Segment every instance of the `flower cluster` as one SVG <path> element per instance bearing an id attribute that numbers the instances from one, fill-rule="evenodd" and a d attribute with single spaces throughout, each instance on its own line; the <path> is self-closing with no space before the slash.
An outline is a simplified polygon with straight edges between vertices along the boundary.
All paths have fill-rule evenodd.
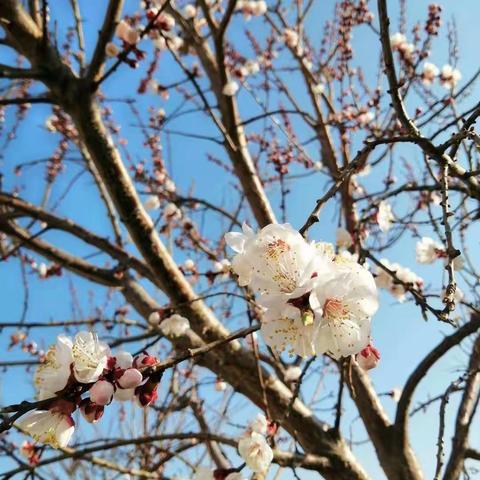
<path id="1" fill-rule="evenodd" d="M 406 58 L 410 58 L 415 50 L 415 46 L 413 43 L 409 43 L 405 35 L 399 32 L 397 32 L 390 37 L 390 42 L 392 50 L 397 51 Z"/>
<path id="2" fill-rule="evenodd" d="M 266 473 L 273 459 L 273 452 L 267 441 L 266 437 L 274 434 L 276 430 L 276 426 L 270 423 L 263 414 L 258 414 L 254 421 L 250 424 L 244 434 L 240 439 L 238 445 L 238 451 L 248 467 L 254 472 L 264 474 Z"/>
<path id="3" fill-rule="evenodd" d="M 244 223 L 243 233 L 231 232 L 226 234 L 226 242 L 236 253 L 232 261 L 232 269 L 238 276 L 238 283 L 242 286 L 248 286 L 260 294 L 258 300 L 265 310 L 261 328 L 264 340 L 271 348 L 305 357 L 326 352 L 336 358 L 358 353 L 369 344 L 371 318 L 378 308 L 377 289 L 373 277 L 368 270 L 354 260 L 353 256 L 335 254 L 333 244 L 308 242 L 288 224 L 270 224 L 256 233 Z"/>
<path id="4" fill-rule="evenodd" d="M 244 1 L 246 0 L 238 0 L 235 9 L 242 12 L 246 21 L 250 20 L 252 16 L 260 16 L 264 15 L 267 11 L 267 3 L 262 0 Z"/>
<path id="5" fill-rule="evenodd" d="M 31 411 L 21 417 L 15 425 L 38 441 L 58 448 L 67 446 L 74 431 L 75 424 L 71 415 L 78 408 L 87 422 L 95 423 L 102 417 L 105 406 L 111 403 L 113 399 L 121 401 L 134 400 L 141 406 L 147 406 L 157 398 L 158 376 L 150 375 L 147 368 L 159 362 L 156 357 L 143 353 L 134 358 L 130 353 L 123 351 L 112 354 L 108 346 L 99 340 L 95 334 L 90 332 L 80 332 L 72 339 L 63 335 L 58 336 L 56 344 L 50 347 L 43 362 L 37 369 L 34 376 L 34 381 L 37 392 L 37 400 L 45 400 L 45 408 Z M 82 398 L 87 391 L 88 397 Z"/>
<path id="6" fill-rule="evenodd" d="M 396 263 L 390 263 L 387 259 L 382 259 L 381 262 L 384 267 L 395 274 L 394 276 L 386 270 L 379 267 L 377 267 L 375 281 L 378 288 L 382 288 L 387 290 L 400 302 L 404 302 L 408 286 L 419 291 L 422 289 L 424 281 L 411 270 Z"/>
<path id="7" fill-rule="evenodd" d="M 440 71 L 437 66 L 429 62 L 425 62 L 423 66 L 422 79 L 423 84 L 427 86 L 433 84 L 434 80 L 438 78 L 441 85 L 445 88 L 449 89 L 453 89 L 461 79 L 461 74 L 459 70 L 455 68 L 448 64 L 444 65 Z"/>
<path id="8" fill-rule="evenodd" d="M 443 245 L 440 244 L 429 237 L 422 237 L 420 241 L 417 242 L 416 247 L 416 261 L 421 264 L 431 264 L 440 259 L 448 260 L 448 256 L 446 250 Z M 460 255 L 453 259 L 453 265 L 455 270 L 461 270 L 464 265 L 464 258 Z"/>

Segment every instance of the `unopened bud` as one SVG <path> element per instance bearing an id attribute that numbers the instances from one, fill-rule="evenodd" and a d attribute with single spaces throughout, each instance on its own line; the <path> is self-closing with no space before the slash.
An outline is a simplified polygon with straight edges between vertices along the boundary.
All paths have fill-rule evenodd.
<path id="1" fill-rule="evenodd" d="M 103 380 L 99 380 L 91 387 L 89 391 L 90 395 L 90 400 L 94 403 L 101 406 L 108 404 L 111 400 L 114 392 L 114 387 L 110 382 Z"/>
<path id="2" fill-rule="evenodd" d="M 104 406 L 98 405 L 94 403 L 89 399 L 83 399 L 80 404 L 80 411 L 85 420 L 90 423 L 95 423 L 99 421 L 102 416 L 104 412 Z"/>
<path id="3" fill-rule="evenodd" d="M 135 388 L 140 385 L 143 380 L 142 373 L 141 375 L 140 371 L 134 368 L 130 368 L 126 370 L 118 380 L 118 383 L 122 388 L 127 389 Z"/>

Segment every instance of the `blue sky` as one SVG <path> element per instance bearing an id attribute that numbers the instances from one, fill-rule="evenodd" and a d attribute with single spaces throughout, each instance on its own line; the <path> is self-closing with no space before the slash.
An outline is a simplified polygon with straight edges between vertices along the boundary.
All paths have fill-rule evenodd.
<path id="1" fill-rule="evenodd" d="M 382 354 L 381 366 L 371 373 L 378 392 L 385 392 L 402 384 L 422 356 L 450 330 L 434 321 L 424 322 L 418 309 L 412 304 L 399 305 L 387 294 L 381 293 L 381 307 L 374 320 L 374 339 Z M 236 200 L 232 194 L 233 179 L 225 177 L 223 171 L 206 160 L 207 153 L 227 161 L 222 149 L 215 144 L 171 135 L 170 144 L 163 138 L 169 171 L 183 194 L 194 188 L 195 195 L 233 208 Z M 13 174 L 14 166 L 27 161 L 49 157 L 59 138 L 44 132 L 43 124 L 52 111 L 49 106 L 32 106 L 28 120 L 20 125 L 16 140 L 0 153 L 0 173 L 4 175 L 4 189 L 8 191 L 21 184 L 21 196 L 39 204 L 45 186 L 43 166 L 31 167 L 20 178 Z M 28 273 L 30 279 L 28 321 L 69 320 L 80 314 L 72 309 L 72 285 L 75 285 L 75 297 L 84 315 L 94 315 L 94 305 L 103 303 L 106 291 L 67 273 L 62 278 L 43 281 Z M 444 1 L 443 26 L 432 50 L 431 60 L 440 66 L 448 62 L 448 49 L 446 41 L 446 21 L 454 18 L 458 27 L 460 54 L 459 67 L 465 80 L 479 68 L 477 48 L 479 34 L 475 19 L 480 13 L 480 4 L 476 0 Z M 49 205 L 59 202 L 56 213 L 76 219 L 78 223 L 103 235 L 110 235 L 103 208 L 100 204 L 91 178 L 84 174 L 75 183 L 69 194 L 63 197 L 65 186 L 80 172 L 80 166 L 69 162 L 61 180 L 54 185 Z M 21 273 L 15 261 L 0 263 L 0 321 L 16 321 L 21 313 L 23 298 Z M 434 449 L 439 406 L 435 406 L 426 414 L 418 414 L 412 423 L 412 442 L 428 478 L 435 467 Z M 287 208 L 289 222 L 296 226 L 301 225 L 325 186 L 324 175 L 319 173 L 298 181 L 292 188 Z M 433 370 L 428 380 L 422 383 L 415 398 L 419 401 L 444 390 L 466 360 L 465 353 L 457 349 L 442 360 Z M 366 73 L 367 79 L 374 80 L 378 69 L 379 51 L 377 39 L 367 27 L 356 30 L 354 41 L 358 63 Z M 148 158 L 139 129 L 127 106 L 111 102 L 115 121 L 122 126 L 122 136 L 128 139 L 128 149 L 134 161 Z M 7 404 L 32 397 L 31 377 L 19 368 L 0 376 L 0 403 Z M 437 284 L 442 266 L 419 266 L 415 264 L 414 251 L 415 240 L 404 237 L 401 244 L 390 251 L 387 258 L 412 268 L 429 283 Z M 110 98 L 134 96 L 143 67 L 136 71 L 124 66 L 104 84 L 104 93 Z M 103 3 L 81 0 L 80 4 L 85 20 L 87 52 L 91 52 L 103 14 Z M 321 222 L 311 230 L 311 238 L 333 241 L 337 219 L 337 206 L 332 203 L 323 211 Z M 316 3 L 306 28 L 311 31 L 313 43 L 318 42 L 324 19 L 331 17 L 334 1 L 325 0 Z M 354 448 L 356 455 L 375 480 L 384 478 L 370 445 L 360 445 Z M 169 128 L 209 135 L 217 133 L 207 122 L 199 122 L 198 117 L 186 115 Z M 139 109 L 145 113 L 148 106 L 161 107 L 169 113 L 175 110 L 178 101 L 173 99 L 167 102 L 150 95 L 139 97 Z M 182 77 L 170 59 L 161 57 L 159 81 L 167 85 Z M 58 32 L 60 38 L 65 32 L 65 27 L 72 24 L 67 2 L 52 6 L 52 17 L 59 19 Z M 410 27 L 415 20 L 424 19 L 429 2 L 422 0 L 407 1 L 407 16 Z M 52 233 L 45 238 L 87 256 L 92 250 L 63 235 Z M 0 343 L 3 353 L 0 360 L 25 359 L 26 354 L 15 349 L 6 351 L 12 329 L 5 329 Z M 247 118 L 258 113 L 258 107 L 246 90 L 239 93 L 240 107 L 243 117 Z M 43 348 L 62 330 L 52 328 L 45 331 L 33 330 L 31 336 Z M 402 147 L 401 154 L 415 165 L 422 157 L 416 148 Z M 299 102 L 306 101 L 300 81 L 292 77 L 291 86 Z M 396 31 L 398 12 L 396 2 L 390 2 L 392 32 Z M 348 401 L 343 425 L 348 425 L 357 415 Z M 223 227 L 219 221 L 207 226 L 206 233 L 219 236 Z M 261 39 L 265 29 L 260 20 L 253 20 L 250 24 Z M 14 121 L 15 109 L 8 109 L 4 128 L 7 132 Z M 106 308 L 110 314 L 123 302 L 117 294 Z M 366 438 L 357 419 L 354 430 L 356 441 Z M 391 416 L 396 404 L 386 396 L 382 401 Z M 238 39 L 242 35 L 243 25 L 233 28 L 232 39 Z M 278 190 L 267 191 L 274 204 L 278 209 Z M 322 388 L 328 391 L 336 383 L 330 377 Z M 467 105 L 475 104 L 478 91 L 474 89 Z M 103 425 L 114 424 L 116 413 L 111 413 Z M 469 242 L 470 249 L 478 249 L 478 236 Z M 300 140 L 308 139 L 311 132 L 298 131 Z M 306 148 L 314 160 L 318 159 L 316 148 Z M 247 410 L 245 399 L 237 399 L 238 407 Z M 179 261 L 186 259 L 182 253 L 174 250 L 174 256 Z M 366 178 L 365 185 L 373 188 L 376 179 Z M 134 8 L 138 2 L 127 0 L 127 10 Z M 313 473 L 303 473 L 302 479 L 317 478 Z M 86 432 L 81 436 L 88 440 L 91 430 L 82 428 Z M 209 392 L 209 398 L 216 402 L 215 393 Z M 414 96 L 408 107 L 413 108 L 416 101 Z M 453 413 L 456 402 L 452 401 L 449 408 Z M 305 390 L 307 397 L 313 387 L 307 386 Z M 325 420 L 331 421 L 331 414 L 326 412 Z M 154 292 L 158 300 L 162 301 L 161 293 Z M 245 219 L 253 223 L 250 214 Z M 259 126 L 252 125 L 251 133 Z M 393 204 L 400 209 L 405 206 Z M 446 438 L 450 437 L 448 426 Z"/>

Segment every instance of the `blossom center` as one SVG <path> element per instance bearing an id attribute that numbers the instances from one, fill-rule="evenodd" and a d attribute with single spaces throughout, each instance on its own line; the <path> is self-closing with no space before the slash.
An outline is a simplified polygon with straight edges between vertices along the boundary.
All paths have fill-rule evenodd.
<path id="1" fill-rule="evenodd" d="M 341 300 L 337 298 L 333 297 L 334 298 L 328 298 L 325 302 L 323 308 L 323 317 L 328 321 L 333 321 L 346 318 L 348 315 L 348 310 Z"/>
<path id="2" fill-rule="evenodd" d="M 272 260 L 278 260 L 281 255 L 291 250 L 291 248 L 289 244 L 283 240 L 277 239 L 267 244 L 266 252 L 266 257 Z"/>

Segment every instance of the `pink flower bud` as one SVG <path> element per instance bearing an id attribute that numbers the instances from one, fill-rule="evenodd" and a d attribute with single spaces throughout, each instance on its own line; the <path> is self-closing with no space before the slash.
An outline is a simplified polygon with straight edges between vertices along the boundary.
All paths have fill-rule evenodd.
<path id="1" fill-rule="evenodd" d="M 111 400 L 114 392 L 114 387 L 110 382 L 103 380 L 99 380 L 89 389 L 90 395 L 90 400 L 94 403 L 101 406 L 108 404 Z"/>
<path id="2" fill-rule="evenodd" d="M 133 361 L 133 367 L 136 368 L 140 368 L 153 365 L 157 363 L 158 363 L 158 359 L 156 357 L 152 356 L 147 353 L 143 353 L 141 354 L 136 356 Z"/>
<path id="3" fill-rule="evenodd" d="M 125 369 L 131 368 L 133 362 L 133 358 L 131 354 L 128 352 L 124 351 L 120 351 L 116 353 L 115 354 L 116 364 L 114 365 L 118 368 Z"/>
<path id="4" fill-rule="evenodd" d="M 116 28 L 115 34 L 121 39 L 125 41 L 127 37 L 128 33 L 131 29 L 131 28 L 126 22 L 122 20 L 118 24 Z"/>
<path id="5" fill-rule="evenodd" d="M 135 393 L 137 397 L 138 402 L 143 408 L 149 405 L 153 402 L 158 398 L 158 382 L 153 381 L 149 379 L 145 384 L 140 386 L 136 388 Z"/>
<path id="6" fill-rule="evenodd" d="M 122 388 L 127 389 L 135 388 L 140 385 L 143 380 L 142 373 L 141 375 L 140 371 L 134 368 L 129 368 L 124 372 L 118 380 L 118 383 Z"/>
<path id="7" fill-rule="evenodd" d="M 376 367 L 380 360 L 380 353 L 374 346 L 370 344 L 360 352 L 360 353 L 356 355 L 356 360 L 360 367 L 365 370 L 369 370 Z"/>
<path id="8" fill-rule="evenodd" d="M 98 422 L 103 415 L 104 411 L 104 406 L 97 405 L 88 399 L 83 399 L 80 404 L 80 411 L 85 420 L 90 423 L 94 423 Z"/>

